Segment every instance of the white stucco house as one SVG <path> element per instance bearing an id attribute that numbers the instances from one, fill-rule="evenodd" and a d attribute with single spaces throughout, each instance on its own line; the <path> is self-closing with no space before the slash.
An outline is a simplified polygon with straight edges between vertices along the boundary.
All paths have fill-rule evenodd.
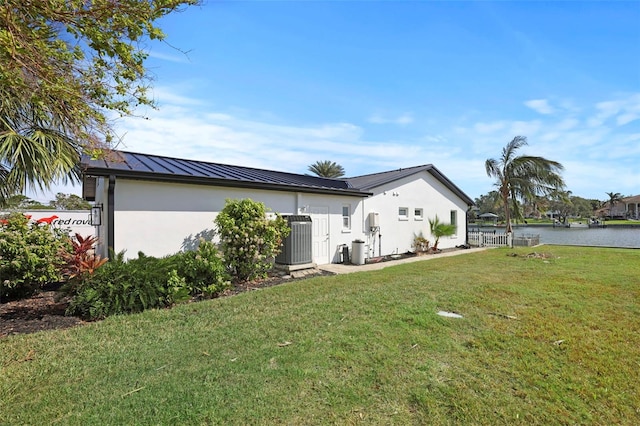
<path id="1" fill-rule="evenodd" d="M 466 210 L 474 203 L 466 194 L 431 164 L 350 178 L 331 179 L 313 176 L 121 151 L 116 151 L 108 159 L 83 159 L 84 197 L 95 202 L 96 235 L 100 238 L 99 252 L 105 256 L 110 248 L 117 252 L 126 250 L 126 257 L 136 257 L 139 250 L 152 257 L 168 255 L 191 247 L 198 237 L 213 235 L 215 218 L 225 205 L 225 200 L 247 198 L 264 203 L 272 212 L 284 215 L 307 215 L 311 217 L 313 262 L 323 264 L 339 262 L 344 244 L 351 248 L 353 240 L 363 240 L 366 258 L 411 251 L 415 234 L 421 233 L 431 240 L 428 219 L 437 216 L 444 222 L 454 222 L 457 226 L 456 236 L 440 239 L 439 248 L 447 248 L 465 244 L 467 235 Z"/>

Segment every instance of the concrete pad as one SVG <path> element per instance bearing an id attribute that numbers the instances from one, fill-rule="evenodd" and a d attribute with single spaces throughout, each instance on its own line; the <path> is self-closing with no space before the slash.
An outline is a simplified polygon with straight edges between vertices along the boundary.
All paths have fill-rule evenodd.
<path id="1" fill-rule="evenodd" d="M 314 263 L 309 263 L 293 265 L 288 265 L 275 263 L 274 266 L 277 269 L 282 270 L 288 273 L 290 273 L 296 271 L 311 269 L 314 269 L 318 266 Z"/>
<path id="2" fill-rule="evenodd" d="M 334 264 L 318 265 L 318 269 L 337 274 L 343 274 L 367 271 L 384 269 L 384 268 L 400 264 L 420 261 L 424 261 L 436 259 L 444 257 L 454 256 L 483 251 L 488 249 L 491 247 L 479 247 L 481 248 L 462 249 L 442 252 L 437 254 L 430 254 L 395 260 L 375 263 L 362 265 L 342 264 Z"/>

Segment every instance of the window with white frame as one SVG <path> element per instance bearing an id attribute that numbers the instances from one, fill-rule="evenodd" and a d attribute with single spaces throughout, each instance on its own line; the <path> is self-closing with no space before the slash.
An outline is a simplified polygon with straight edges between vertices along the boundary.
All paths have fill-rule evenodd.
<path id="1" fill-rule="evenodd" d="M 457 235 L 457 211 L 455 210 L 451 210 L 450 213 L 450 223 L 455 227 L 456 233 Z M 455 234 L 454 235 L 455 237 Z"/>
<path id="2" fill-rule="evenodd" d="M 424 216 L 423 215 L 423 209 L 421 208 L 415 208 L 414 211 L 414 220 L 419 221 L 423 220 Z"/>
<path id="3" fill-rule="evenodd" d="M 408 220 L 409 216 L 409 209 L 406 207 L 399 207 L 398 210 L 398 216 L 399 220 Z"/>
<path id="4" fill-rule="evenodd" d="M 343 231 L 347 231 L 351 230 L 351 206 L 349 205 L 343 205 L 342 208 L 342 227 Z"/>

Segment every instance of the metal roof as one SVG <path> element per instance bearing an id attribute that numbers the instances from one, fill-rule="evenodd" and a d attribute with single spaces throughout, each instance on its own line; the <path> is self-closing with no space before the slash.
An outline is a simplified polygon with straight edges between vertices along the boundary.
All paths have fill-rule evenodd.
<path id="1" fill-rule="evenodd" d="M 371 189 L 417 173 L 426 170 L 433 166 L 429 165 L 424 165 L 422 166 L 418 166 L 402 169 L 398 169 L 385 172 L 370 174 L 347 178 L 347 181 L 353 186 L 362 189 Z"/>
<path id="2" fill-rule="evenodd" d="M 426 170 L 445 186 L 469 205 L 474 204 L 470 198 L 431 164 L 348 178 L 335 179 L 239 166 L 123 151 L 111 151 L 104 159 L 91 159 L 83 156 L 81 166 L 86 176 L 113 176 L 133 179 L 202 184 L 208 185 L 318 193 L 330 193 L 336 195 L 345 195 L 365 197 L 372 195 L 371 189 Z"/>
<path id="3" fill-rule="evenodd" d="M 363 191 L 368 191 L 385 184 L 419 173 L 426 171 L 432 175 L 446 187 L 463 200 L 468 205 L 474 205 L 473 200 L 443 174 L 437 168 L 431 164 L 424 165 L 378 173 L 359 176 L 345 179 L 350 185 Z"/>
<path id="4" fill-rule="evenodd" d="M 81 164 L 84 174 L 88 176 L 113 176 L 134 179 L 203 184 L 208 185 L 225 186 L 318 193 L 331 193 L 337 195 L 346 195 L 366 197 L 372 194 L 352 187 L 343 179 L 335 179 L 223 164 L 122 151 L 112 151 L 102 159 L 91 159 L 87 157 L 83 157 Z"/>

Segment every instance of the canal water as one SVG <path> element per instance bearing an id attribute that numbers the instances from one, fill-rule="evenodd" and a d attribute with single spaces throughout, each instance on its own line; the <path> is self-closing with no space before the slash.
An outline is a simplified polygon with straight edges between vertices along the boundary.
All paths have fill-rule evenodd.
<path id="1" fill-rule="evenodd" d="M 525 226 L 521 227 L 514 227 L 514 236 L 540 235 L 540 244 L 550 244 L 592 246 L 636 248 L 640 248 L 640 227 L 630 228 L 619 228 L 615 227 L 599 228 L 572 228 L 532 226 Z M 483 228 L 480 229 L 484 232 L 504 232 L 504 228 Z"/>

